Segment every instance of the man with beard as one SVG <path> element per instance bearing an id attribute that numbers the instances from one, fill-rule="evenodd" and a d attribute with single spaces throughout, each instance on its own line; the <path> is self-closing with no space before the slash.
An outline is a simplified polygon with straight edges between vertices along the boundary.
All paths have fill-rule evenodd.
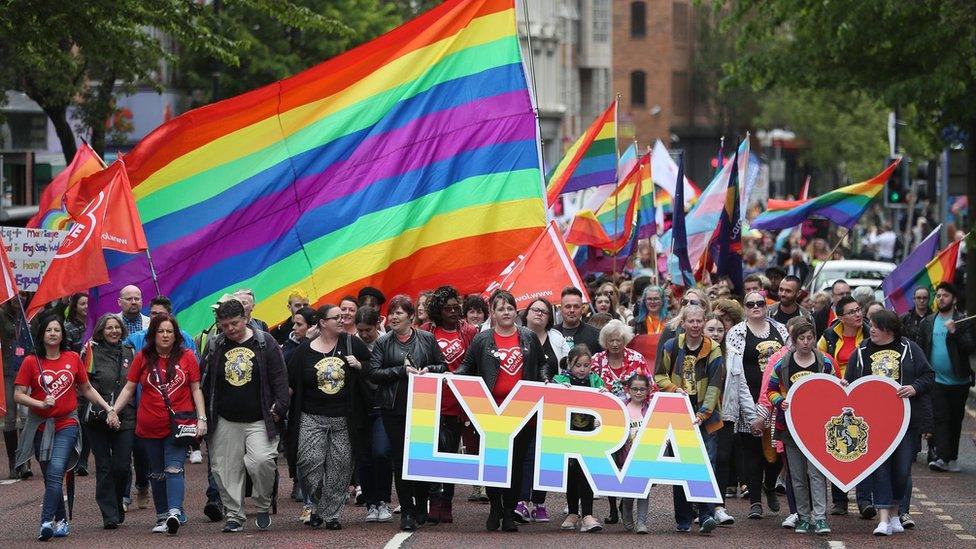
<path id="1" fill-rule="evenodd" d="M 935 428 L 933 432 L 936 458 L 928 464 L 932 471 L 956 472 L 960 470 L 957 462 L 959 443 L 967 398 L 974 379 L 969 360 L 970 355 L 976 350 L 971 325 L 957 322 L 965 315 L 955 310 L 958 290 L 951 283 L 943 282 L 936 287 L 935 300 L 938 312 L 923 319 L 918 327 L 918 342 L 935 372 L 935 381 L 932 398 Z"/>
<path id="2" fill-rule="evenodd" d="M 779 301 L 771 305 L 768 310 L 769 315 L 775 320 L 785 325 L 791 319 L 795 317 L 802 316 L 812 320 L 811 313 L 800 306 L 797 300 L 802 281 L 797 277 L 792 275 L 787 275 L 779 282 L 778 291 Z"/>

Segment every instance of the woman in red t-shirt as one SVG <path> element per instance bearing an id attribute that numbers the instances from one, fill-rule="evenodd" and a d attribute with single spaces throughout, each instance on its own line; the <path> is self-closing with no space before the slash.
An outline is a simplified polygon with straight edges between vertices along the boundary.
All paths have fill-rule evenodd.
<path id="1" fill-rule="evenodd" d="M 22 431 L 15 466 L 27 462 L 34 453 L 41 465 L 45 484 L 39 540 L 68 536 L 69 530 L 62 493 L 64 472 L 74 467 L 80 452 L 80 442 L 77 394 L 81 393 L 84 397 L 109 413 L 108 422 L 117 421 L 114 410 L 92 387 L 77 353 L 69 352 L 62 319 L 56 315 L 46 315 L 38 324 L 33 340 L 44 343 L 36 347 L 36 353 L 25 358 L 16 377 L 14 397 L 15 402 L 28 408 L 30 413 Z"/>
<path id="2" fill-rule="evenodd" d="M 483 377 L 497 404 L 502 404 L 520 381 L 542 381 L 546 379 L 547 362 L 539 340 L 531 330 L 516 325 L 516 301 L 510 292 L 498 290 L 492 294 L 490 301 L 493 329 L 479 333 L 468 348 L 462 365 L 454 372 L 458 375 L 474 375 Z M 515 521 L 515 510 L 521 490 L 523 467 L 530 441 L 535 438 L 535 419 L 531 420 L 515 437 L 511 465 L 512 469 L 510 489 L 487 488 L 491 508 L 485 527 L 490 531 L 500 529 L 510 532 L 519 531 Z"/>
<path id="3" fill-rule="evenodd" d="M 123 408 L 132 396 L 138 383 L 142 385 L 142 394 L 137 412 L 135 435 L 141 440 L 149 459 L 152 492 L 157 520 L 151 532 L 176 534 L 181 524 L 185 488 L 183 471 L 187 447 L 177 444 L 172 437 L 170 419 L 162 391 L 166 391 L 174 412 L 197 412 L 197 433 L 199 437 L 205 436 L 207 429 L 203 395 L 200 389 L 200 369 L 192 349 L 186 348 L 176 318 L 163 314 L 153 317 L 148 328 L 144 348 L 136 354 L 126 382 L 116 401 L 116 408 Z"/>

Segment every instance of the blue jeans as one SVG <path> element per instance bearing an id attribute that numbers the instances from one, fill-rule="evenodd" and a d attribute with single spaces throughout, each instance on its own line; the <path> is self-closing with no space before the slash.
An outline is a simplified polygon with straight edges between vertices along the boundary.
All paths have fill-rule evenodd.
<path id="1" fill-rule="evenodd" d="M 683 487 L 675 485 L 673 491 L 674 516 L 677 526 L 684 528 L 690 528 L 694 517 L 694 511 L 693 504 L 687 501 Z M 717 454 L 718 439 L 715 433 L 708 433 L 703 425 L 699 427 L 708 457 L 714 472 Z M 700 523 L 714 515 L 715 503 L 697 503 L 697 509 Z"/>
<path id="2" fill-rule="evenodd" d="M 534 438 L 530 440 L 523 466 L 523 479 L 519 501 L 530 501 L 536 505 L 545 504 L 547 492 L 541 491 L 533 490 L 535 463 L 535 446 L 536 442 Z"/>
<path id="3" fill-rule="evenodd" d="M 875 508 L 895 510 L 905 497 L 905 491 L 909 484 L 912 463 L 914 459 L 915 438 L 919 436 L 917 432 L 909 431 L 905 435 L 890 457 L 870 475 L 869 480 L 873 489 Z"/>
<path id="4" fill-rule="evenodd" d="M 45 485 L 42 509 L 41 522 L 66 519 L 66 514 L 63 493 L 63 481 L 67 466 L 75 447 L 79 433 L 79 428 L 77 424 L 55 431 L 50 461 L 40 463 Z M 37 431 L 34 442 L 35 455 L 39 454 L 40 443 L 43 432 Z"/>
<path id="5" fill-rule="evenodd" d="M 185 489 L 184 478 L 184 466 L 187 450 L 186 446 L 179 446 L 173 443 L 172 438 L 168 437 L 163 439 L 141 439 L 149 460 L 150 471 L 149 476 L 154 504 L 157 516 L 157 520 L 166 518 L 170 510 L 177 510 L 182 513 Z"/>

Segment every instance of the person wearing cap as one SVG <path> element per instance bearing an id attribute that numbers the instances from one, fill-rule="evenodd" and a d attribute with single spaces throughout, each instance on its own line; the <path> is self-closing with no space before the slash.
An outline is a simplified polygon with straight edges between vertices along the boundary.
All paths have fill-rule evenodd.
<path id="1" fill-rule="evenodd" d="M 386 317 L 381 314 L 382 308 L 386 300 L 384 295 L 379 289 L 370 286 L 366 286 L 359 291 L 358 296 L 358 308 L 369 307 L 374 309 L 380 314 L 379 325 L 379 329 L 380 333 L 385 333 Z"/>

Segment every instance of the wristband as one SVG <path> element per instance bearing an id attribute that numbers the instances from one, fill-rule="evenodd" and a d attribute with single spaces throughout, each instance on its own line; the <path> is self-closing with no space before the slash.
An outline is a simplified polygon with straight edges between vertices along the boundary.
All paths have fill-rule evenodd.
<path id="1" fill-rule="evenodd" d="M 206 416 L 198 416 L 198 421 L 202 421 L 207 422 L 208 420 Z"/>

